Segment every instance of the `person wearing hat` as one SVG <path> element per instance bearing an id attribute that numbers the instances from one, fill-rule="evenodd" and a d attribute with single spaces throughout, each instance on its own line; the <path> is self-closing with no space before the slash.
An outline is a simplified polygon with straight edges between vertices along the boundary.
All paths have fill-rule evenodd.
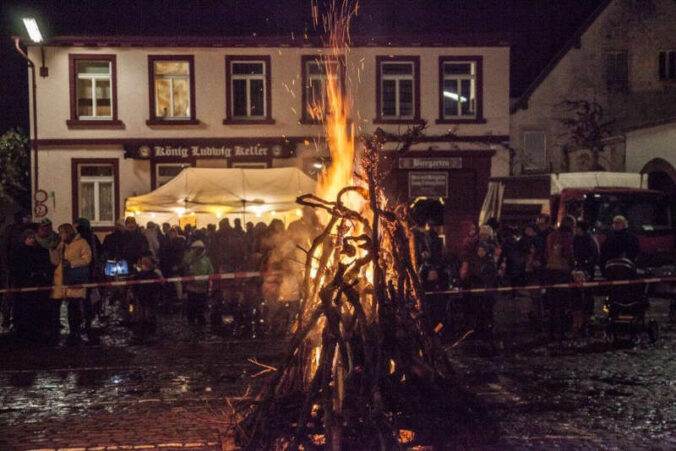
<path id="1" fill-rule="evenodd" d="M 212 285 L 211 281 L 191 281 L 186 284 L 185 290 L 187 294 L 186 312 L 188 321 L 191 325 L 196 322 L 201 325 L 207 324 L 205 315 L 207 306 L 207 299 Z M 206 246 L 202 240 L 196 240 L 191 245 L 190 250 L 184 255 L 183 264 L 185 268 L 185 275 L 198 276 L 212 275 L 214 271 L 210 260 L 206 254 Z"/>
<path id="2" fill-rule="evenodd" d="M 53 249 L 60 243 L 60 238 L 58 234 L 53 230 L 52 225 L 52 221 L 48 218 L 43 218 L 38 225 L 36 237 L 37 244 L 39 244 L 42 248 L 48 250 Z"/>

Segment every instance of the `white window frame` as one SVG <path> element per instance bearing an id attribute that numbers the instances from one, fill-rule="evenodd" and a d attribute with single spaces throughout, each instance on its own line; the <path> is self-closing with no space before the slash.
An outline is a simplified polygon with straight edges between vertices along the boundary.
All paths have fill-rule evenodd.
<path id="1" fill-rule="evenodd" d="M 107 226 L 114 225 L 115 219 L 115 205 L 116 200 L 115 195 L 116 190 L 115 183 L 115 167 L 111 164 L 101 163 L 103 164 L 78 164 L 78 196 L 81 196 L 78 200 L 78 216 L 83 217 L 82 211 L 83 207 L 82 197 L 83 189 L 83 183 L 94 183 L 94 218 L 89 219 L 92 226 Z M 104 221 L 100 220 L 100 202 L 99 195 L 100 191 L 99 187 L 101 183 L 111 183 L 111 203 L 113 219 L 109 221 Z M 82 176 L 82 168 L 87 167 L 107 167 L 111 168 L 111 176 Z"/>
<path id="2" fill-rule="evenodd" d="M 111 120 L 114 116 L 114 106 L 113 91 L 112 62 L 107 60 L 89 59 L 85 60 L 84 59 L 77 62 L 106 62 L 108 65 L 109 74 L 93 74 L 77 72 L 77 80 L 88 80 L 91 82 L 92 96 L 92 109 L 93 115 L 89 116 L 79 115 L 78 109 L 80 100 L 78 86 L 75 87 L 76 105 L 76 114 L 78 114 L 78 119 L 83 120 Z M 102 116 L 97 116 L 97 102 L 96 85 L 99 80 L 103 81 L 107 80 L 109 83 L 110 115 Z"/>
<path id="3" fill-rule="evenodd" d="M 229 62 L 230 78 L 230 88 L 231 96 L 230 103 L 233 119 L 265 119 L 267 116 L 267 85 L 266 81 L 267 69 L 267 62 L 263 59 L 259 60 L 233 60 Z M 261 115 L 251 115 L 251 105 L 250 86 L 252 80 L 261 80 L 263 88 L 263 110 Z M 241 115 L 235 115 L 235 98 L 236 94 L 234 86 L 236 80 L 246 80 L 246 108 L 247 114 L 243 116 Z M 234 69 L 234 64 L 260 64 L 263 70 L 261 74 L 235 74 Z"/>
<path id="4" fill-rule="evenodd" d="M 532 172 L 542 171 L 546 170 L 547 166 L 547 133 L 543 130 L 528 130 L 523 132 L 522 140 L 523 144 L 523 157 L 524 155 L 523 168 L 527 171 L 534 171 Z M 526 147 L 526 139 L 527 135 L 541 135 L 543 138 L 543 148 L 542 150 L 544 157 L 542 166 L 538 166 L 530 162 L 525 158 L 533 152 L 529 153 Z"/>
<path id="5" fill-rule="evenodd" d="M 390 61 L 380 61 L 380 69 L 380 110 L 382 119 L 413 119 L 416 114 L 416 99 L 415 97 L 416 93 L 415 66 L 414 62 L 408 61 L 403 61 L 394 60 Z M 400 88 L 400 83 L 405 80 L 411 81 L 412 100 L 411 115 L 401 115 Z M 395 80 L 395 115 L 386 115 L 384 109 L 384 87 L 385 81 Z M 411 67 L 411 74 L 383 74 L 383 68 L 386 65 L 407 65 Z"/>
<path id="6" fill-rule="evenodd" d="M 327 97 L 327 84 L 329 79 L 333 79 L 337 83 L 341 82 L 338 75 L 339 65 L 338 61 L 329 61 L 327 62 L 315 60 L 307 60 L 304 68 L 306 76 L 306 84 L 305 88 L 306 92 L 306 99 L 307 105 L 303 105 L 306 109 L 313 106 L 311 102 L 312 91 L 311 87 L 313 82 L 319 82 L 321 86 L 321 106 L 322 115 L 326 115 L 326 106 L 328 102 Z M 309 69 L 313 65 L 321 68 L 322 72 L 313 74 Z M 326 69 L 326 64 L 335 65 L 335 69 L 328 71 Z"/>
<path id="7" fill-rule="evenodd" d="M 166 120 L 183 120 L 191 118 L 192 112 L 191 95 L 193 94 L 190 91 L 191 87 L 190 78 L 191 80 L 190 65 L 190 61 L 186 60 L 166 60 L 158 59 L 153 61 L 153 79 L 155 94 L 155 115 L 157 119 Z M 175 115 L 174 108 L 174 91 L 173 87 L 174 81 L 178 79 L 186 80 L 188 107 L 186 115 L 180 116 Z M 157 113 L 159 94 L 158 84 L 155 82 L 159 79 L 169 80 L 170 110 L 167 115 L 168 116 L 158 115 Z M 183 63 L 187 65 L 187 74 L 159 74 L 158 76 L 156 68 L 157 63 L 163 63 L 166 62 Z"/>
<path id="8" fill-rule="evenodd" d="M 159 181 L 167 176 L 161 176 L 159 172 L 161 167 L 179 167 L 183 169 L 188 167 L 192 167 L 190 163 L 155 163 L 155 189 L 160 187 L 172 180 L 175 176 L 167 180 L 163 184 Z"/>
<path id="9" fill-rule="evenodd" d="M 473 119 L 477 118 L 477 69 L 477 61 L 467 60 L 452 61 L 444 61 L 442 69 L 443 78 L 441 87 L 442 89 L 441 95 L 446 96 L 444 88 L 447 80 L 455 80 L 457 84 L 457 91 L 459 96 L 461 96 L 460 88 L 463 80 L 470 80 L 470 88 L 472 96 L 470 100 L 472 104 L 471 107 L 473 114 L 462 114 L 462 103 L 458 101 L 457 111 L 457 115 L 447 115 L 446 112 L 445 103 L 442 98 L 442 115 L 444 120 L 459 119 Z M 451 64 L 470 64 L 470 74 L 452 74 L 446 75 L 444 70 L 445 66 Z"/>

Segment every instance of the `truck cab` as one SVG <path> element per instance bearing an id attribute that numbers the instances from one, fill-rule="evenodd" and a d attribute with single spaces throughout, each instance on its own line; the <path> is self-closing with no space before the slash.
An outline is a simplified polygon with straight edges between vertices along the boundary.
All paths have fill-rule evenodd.
<path id="1" fill-rule="evenodd" d="M 654 267 L 674 264 L 676 257 L 676 199 L 658 191 L 644 189 L 622 188 L 571 188 L 563 189 L 560 194 L 551 198 L 551 211 L 556 213 L 557 224 L 567 214 L 579 219 L 584 219 L 590 226 L 600 245 L 604 242 L 609 231 L 614 217 L 620 214 L 628 219 L 630 231 L 639 237 L 640 252 L 637 264 L 643 267 Z"/>

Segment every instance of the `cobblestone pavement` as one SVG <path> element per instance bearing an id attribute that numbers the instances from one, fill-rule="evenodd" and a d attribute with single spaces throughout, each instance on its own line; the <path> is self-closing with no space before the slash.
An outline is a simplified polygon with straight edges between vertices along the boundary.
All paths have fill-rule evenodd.
<path id="1" fill-rule="evenodd" d="M 207 450 L 230 449 L 227 397 L 237 397 L 263 380 L 250 377 L 260 369 L 246 360 L 253 357 L 274 365 L 284 353 L 287 345 L 281 339 L 239 339 L 225 333 L 188 328 L 182 318 L 175 314 L 162 316 L 157 336 L 149 341 L 136 341 L 124 327 L 106 327 L 97 346 L 57 347 L 18 346 L 5 339 L 0 342 L 0 450 L 55 449 L 202 449 Z M 498 351 L 493 351 L 484 342 L 467 339 L 448 351 L 463 384 L 485 402 L 495 419 L 493 438 L 475 447 L 499 449 L 676 449 L 676 361 L 673 357 L 676 344 L 676 329 L 667 322 L 667 301 L 653 301 L 652 314 L 661 325 L 661 337 L 657 342 L 617 348 L 605 342 L 599 334 L 584 340 L 549 343 L 526 331 L 526 300 L 502 299 L 496 309 Z"/>

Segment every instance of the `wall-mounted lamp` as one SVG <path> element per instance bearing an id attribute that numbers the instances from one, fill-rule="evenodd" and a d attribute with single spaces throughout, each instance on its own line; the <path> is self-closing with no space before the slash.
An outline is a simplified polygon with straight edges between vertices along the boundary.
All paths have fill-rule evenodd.
<path id="1" fill-rule="evenodd" d="M 43 40 L 44 40 L 36 19 L 31 17 L 26 17 L 28 18 L 23 18 L 23 22 L 31 40 L 36 44 L 40 45 L 41 58 L 42 62 L 39 72 L 40 77 L 48 77 L 48 69 L 45 65 L 44 48 L 42 44 Z"/>

